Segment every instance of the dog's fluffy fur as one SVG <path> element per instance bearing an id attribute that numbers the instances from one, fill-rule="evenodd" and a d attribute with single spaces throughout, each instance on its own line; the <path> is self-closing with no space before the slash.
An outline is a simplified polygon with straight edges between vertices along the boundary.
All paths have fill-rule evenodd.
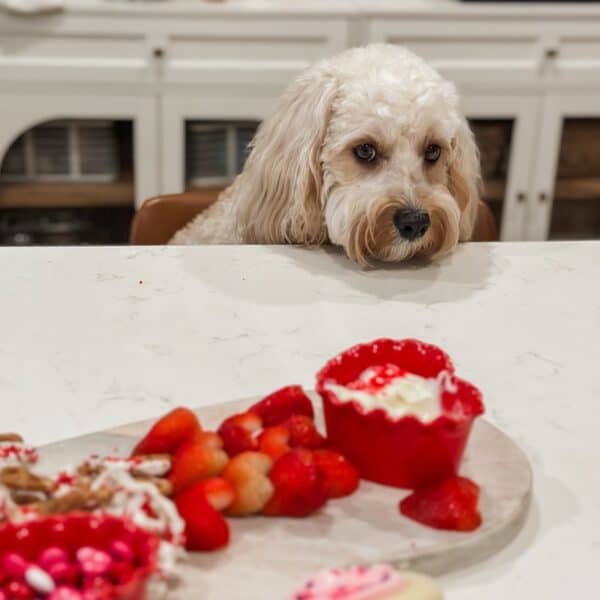
<path id="1" fill-rule="evenodd" d="M 371 260 L 400 261 L 418 254 L 436 257 L 450 252 L 458 242 L 470 239 L 476 215 L 480 181 L 479 158 L 473 135 L 459 109 L 456 89 L 424 61 L 407 50 L 393 45 L 375 45 L 353 49 L 318 63 L 299 76 L 283 94 L 273 115 L 262 123 L 252 143 L 245 169 L 215 203 L 176 234 L 171 244 L 218 243 L 287 243 L 317 245 L 329 242 L 342 246 L 350 258 L 363 266 Z M 432 224 L 424 236 L 413 241 L 401 238 L 392 220 L 396 210 L 414 208 L 428 211 Z M 379 157 L 370 164 L 359 161 L 352 150 L 364 142 L 376 146 Z M 441 147 L 441 156 L 435 164 L 426 163 L 423 152 L 432 142 Z"/>

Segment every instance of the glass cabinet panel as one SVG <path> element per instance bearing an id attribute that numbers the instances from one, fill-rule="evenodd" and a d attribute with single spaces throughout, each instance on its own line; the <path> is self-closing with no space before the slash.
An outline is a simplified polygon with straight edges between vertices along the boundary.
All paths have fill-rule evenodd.
<path id="1" fill-rule="evenodd" d="M 122 244 L 128 241 L 129 229 L 134 210 L 133 120 L 121 121 L 97 119 L 66 119 L 43 123 L 24 132 L 14 141 L 0 160 L 0 245 L 41 245 Z"/>
<path id="2" fill-rule="evenodd" d="M 253 121 L 187 121 L 185 128 L 185 175 L 186 189 L 204 192 L 207 196 L 216 198 L 220 192 L 228 186 L 243 168 L 248 154 L 248 146 L 255 133 L 259 122 Z"/>
<path id="3" fill-rule="evenodd" d="M 513 134 L 513 121 L 509 119 L 469 119 L 470 124 L 475 136 L 480 153 L 482 175 L 484 184 L 483 199 L 490 207 L 494 216 L 498 230 L 501 235 L 502 214 L 504 209 L 508 172 L 508 165 Z"/>
<path id="4" fill-rule="evenodd" d="M 600 118 L 566 118 L 563 123 L 549 233 L 549 239 L 559 240 L 596 239 L 600 238 Z"/>

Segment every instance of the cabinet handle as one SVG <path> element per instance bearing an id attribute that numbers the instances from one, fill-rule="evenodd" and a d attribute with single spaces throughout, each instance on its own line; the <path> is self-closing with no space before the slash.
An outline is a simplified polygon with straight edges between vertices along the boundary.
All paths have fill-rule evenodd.
<path id="1" fill-rule="evenodd" d="M 559 56 L 559 52 L 558 48 L 554 48 L 552 47 L 550 48 L 546 48 L 545 53 L 546 58 L 552 60 L 550 59 L 555 59 Z"/>
<path id="2" fill-rule="evenodd" d="M 155 58 L 160 59 L 164 57 L 165 53 L 165 52 L 164 48 L 159 47 L 155 47 L 153 50 L 153 55 Z"/>
<path id="3" fill-rule="evenodd" d="M 516 198 L 518 203 L 524 203 L 527 199 L 527 194 L 524 192 L 518 192 Z"/>
<path id="4" fill-rule="evenodd" d="M 539 201 L 542 203 L 546 203 L 549 199 L 549 194 L 545 192 L 540 192 L 539 195 Z"/>

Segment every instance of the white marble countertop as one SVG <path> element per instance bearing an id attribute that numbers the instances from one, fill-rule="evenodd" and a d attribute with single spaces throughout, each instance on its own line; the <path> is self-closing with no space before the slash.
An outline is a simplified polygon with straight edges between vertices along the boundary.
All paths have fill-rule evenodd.
<path id="1" fill-rule="evenodd" d="M 426 268 L 404 267 L 362 272 L 337 253 L 285 247 L 249 247 L 0 249 L 0 414 L 3 430 L 19 430 L 33 443 L 43 443 L 161 414 L 178 403 L 197 406 L 263 393 L 294 381 L 312 387 L 315 372 L 327 358 L 351 344 L 380 336 L 417 337 L 441 345 L 453 356 L 459 373 L 482 387 L 487 405 L 487 417 L 518 441 L 533 463 L 535 478 L 534 502 L 526 525 L 515 541 L 494 558 L 442 579 L 450 600 L 479 600 L 589 598 L 600 559 L 600 242 L 571 243 L 467 244 L 443 263 Z"/>

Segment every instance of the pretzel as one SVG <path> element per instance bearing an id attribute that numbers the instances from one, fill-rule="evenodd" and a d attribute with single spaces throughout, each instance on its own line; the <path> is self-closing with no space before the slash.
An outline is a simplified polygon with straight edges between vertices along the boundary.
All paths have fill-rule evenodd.
<path id="1" fill-rule="evenodd" d="M 23 437 L 16 433 L 0 433 L 0 442 L 7 442 L 22 443 L 24 442 Z"/>
<path id="2" fill-rule="evenodd" d="M 55 484 L 52 479 L 34 474 L 22 465 L 4 467 L 0 472 L 0 483 L 8 488 L 12 490 L 35 492 L 42 492 L 49 496 Z"/>
<path id="3" fill-rule="evenodd" d="M 173 488 L 172 484 L 168 479 L 155 477 L 139 476 L 134 476 L 134 479 L 141 482 L 146 482 L 154 484 L 155 486 L 161 494 L 167 497 L 171 496 L 173 492 Z"/>
<path id="4" fill-rule="evenodd" d="M 113 491 L 106 489 L 92 490 L 86 485 L 76 487 L 62 495 L 52 497 L 40 505 L 40 512 L 47 515 L 56 514 L 60 514 L 76 510 L 91 511 L 110 502 L 113 495 Z"/>

